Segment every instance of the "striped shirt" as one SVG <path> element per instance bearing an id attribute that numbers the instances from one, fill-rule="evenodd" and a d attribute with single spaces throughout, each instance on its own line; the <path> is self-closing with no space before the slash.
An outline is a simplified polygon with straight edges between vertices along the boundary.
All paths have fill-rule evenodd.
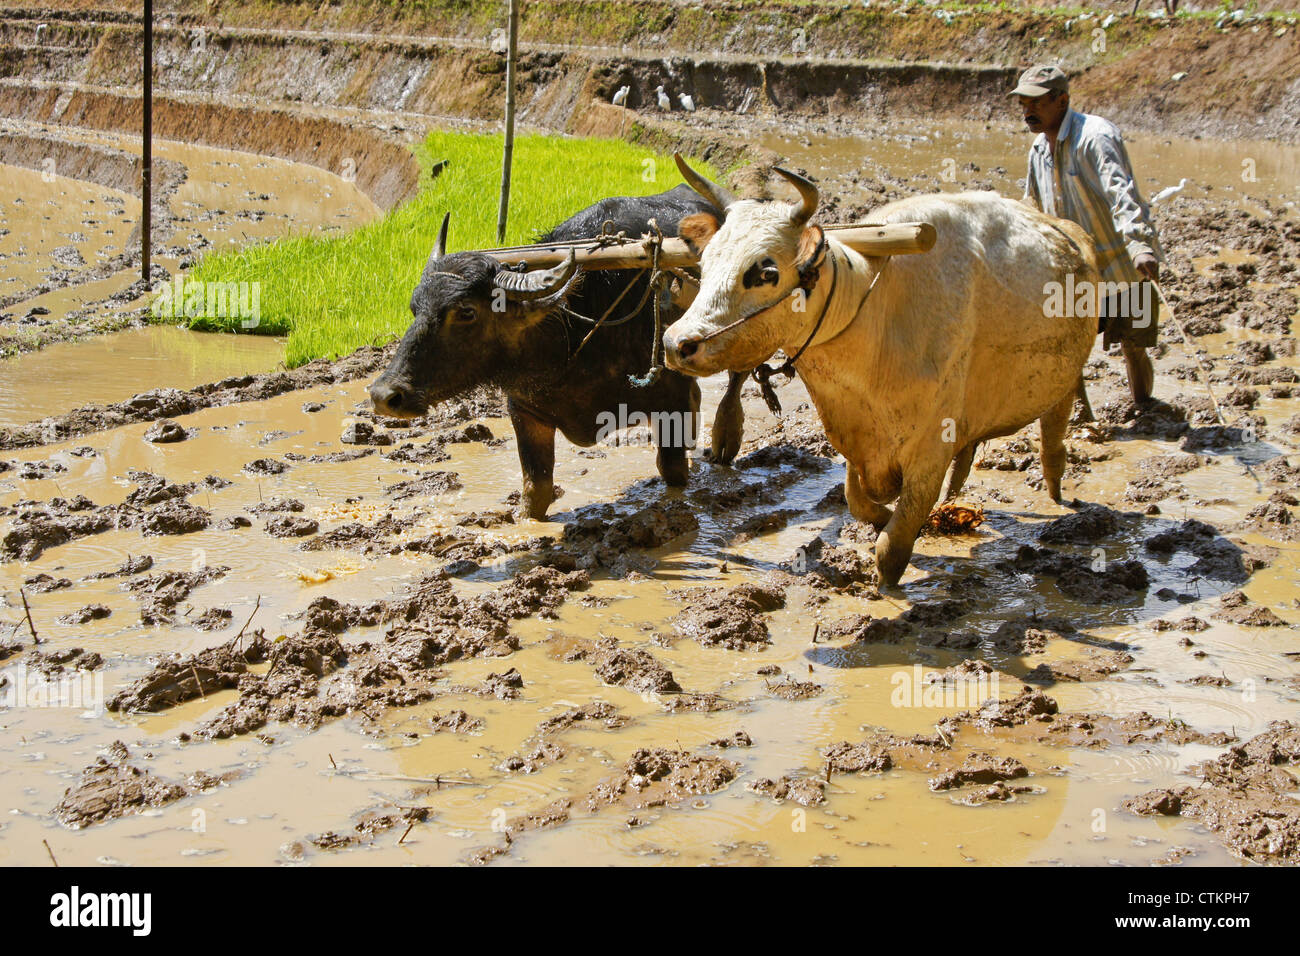
<path id="1" fill-rule="evenodd" d="M 1054 153 L 1044 132 L 1038 135 L 1029 152 L 1025 201 L 1047 214 L 1077 222 L 1095 241 L 1102 281 L 1111 282 L 1135 282 L 1141 279 L 1132 262 L 1146 253 L 1163 262 L 1164 257 L 1147 203 L 1141 198 L 1120 130 L 1103 118 L 1070 109 L 1061 125 Z"/>

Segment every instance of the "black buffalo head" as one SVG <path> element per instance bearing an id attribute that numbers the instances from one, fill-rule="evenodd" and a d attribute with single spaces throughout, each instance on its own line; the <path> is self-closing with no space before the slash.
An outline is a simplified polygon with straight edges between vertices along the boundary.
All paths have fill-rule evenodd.
<path id="1" fill-rule="evenodd" d="M 565 336 L 539 336 L 536 329 L 549 319 L 573 290 L 577 281 L 577 265 L 572 251 L 567 261 L 550 270 L 522 273 L 509 270 L 491 256 L 476 252 L 445 253 L 449 214 L 443 219 L 438 238 L 409 304 L 413 319 L 386 371 L 370 386 L 369 393 L 375 412 L 392 417 L 422 416 L 431 406 L 483 384 L 507 384 L 548 365 L 562 368 L 567 350 Z"/>

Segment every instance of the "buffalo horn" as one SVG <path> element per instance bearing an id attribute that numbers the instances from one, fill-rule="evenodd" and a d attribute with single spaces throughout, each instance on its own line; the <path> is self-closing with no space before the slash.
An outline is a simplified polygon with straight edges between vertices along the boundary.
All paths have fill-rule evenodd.
<path id="1" fill-rule="evenodd" d="M 571 249 L 566 261 L 548 270 L 519 273 L 506 270 L 499 271 L 493 278 L 494 285 L 504 290 L 509 297 L 527 300 L 534 300 L 547 297 L 561 290 L 572 277 L 577 268 L 575 252 Z"/>
<path id="2" fill-rule="evenodd" d="M 679 170 L 686 181 L 693 189 L 709 201 L 719 210 L 725 213 L 735 201 L 735 197 L 725 189 L 709 180 L 698 173 L 689 166 L 680 154 L 674 152 L 674 158 Z"/>

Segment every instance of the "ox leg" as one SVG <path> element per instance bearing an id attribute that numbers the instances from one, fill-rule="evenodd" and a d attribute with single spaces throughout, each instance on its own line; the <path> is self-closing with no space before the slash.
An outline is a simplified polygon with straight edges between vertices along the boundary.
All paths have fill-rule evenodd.
<path id="1" fill-rule="evenodd" d="M 522 511 L 533 520 L 543 520 L 550 505 L 554 500 L 554 487 L 553 478 L 555 455 L 555 428 L 537 419 L 527 412 L 512 405 L 509 412 L 516 437 L 523 481 L 521 499 Z"/>
<path id="2" fill-rule="evenodd" d="M 1064 441 L 1076 395 L 1069 394 L 1040 418 L 1041 459 L 1044 477 L 1047 488 L 1053 500 L 1059 503 L 1061 499 L 1061 479 L 1065 469 L 1067 456 Z"/>
<path id="3" fill-rule="evenodd" d="M 946 459 L 916 466 L 909 474 L 904 474 L 902 491 L 892 517 L 877 539 L 875 547 L 876 561 L 881 584 L 887 587 L 896 587 L 911 557 L 916 537 L 935 504 L 944 478 Z"/>
<path id="4" fill-rule="evenodd" d="M 693 445 L 694 436 L 697 432 L 701 394 L 698 383 L 694 380 L 688 380 L 686 419 L 678 426 L 669 419 L 665 420 L 655 429 L 654 440 L 657 446 L 656 463 L 658 471 L 668 486 L 681 487 L 688 483 L 689 475 L 688 446 Z"/>
<path id="5" fill-rule="evenodd" d="M 741 402 L 741 389 L 749 373 L 743 372 L 731 372 L 727 389 L 717 408 L 711 439 L 712 462 L 716 464 L 730 465 L 738 453 L 743 440 L 744 413 Z"/>
<path id="6" fill-rule="evenodd" d="M 1090 403 L 1086 388 L 1086 382 L 1081 373 L 1077 385 L 1076 398 L 1082 405 L 1084 422 L 1095 422 L 1096 419 Z"/>
<path id="7" fill-rule="evenodd" d="M 969 474 L 978 442 L 973 442 L 960 450 L 953 460 L 952 467 L 945 490 L 941 496 L 945 501 L 955 498 L 960 492 Z"/>
<path id="8" fill-rule="evenodd" d="M 889 523 L 893 516 L 891 509 L 872 500 L 865 493 L 862 487 L 862 480 L 859 472 L 855 466 L 848 464 L 846 473 L 845 494 L 850 513 L 855 519 L 869 523 L 879 532 Z"/>

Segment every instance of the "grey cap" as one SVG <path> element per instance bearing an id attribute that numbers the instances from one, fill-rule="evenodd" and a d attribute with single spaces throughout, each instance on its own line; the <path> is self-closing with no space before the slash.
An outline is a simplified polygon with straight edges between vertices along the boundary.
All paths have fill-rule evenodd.
<path id="1" fill-rule="evenodd" d="M 1009 95 L 1034 97 L 1041 96 L 1053 91 L 1068 92 L 1069 78 L 1056 66 L 1041 64 L 1032 67 L 1021 74 L 1018 84 Z"/>

